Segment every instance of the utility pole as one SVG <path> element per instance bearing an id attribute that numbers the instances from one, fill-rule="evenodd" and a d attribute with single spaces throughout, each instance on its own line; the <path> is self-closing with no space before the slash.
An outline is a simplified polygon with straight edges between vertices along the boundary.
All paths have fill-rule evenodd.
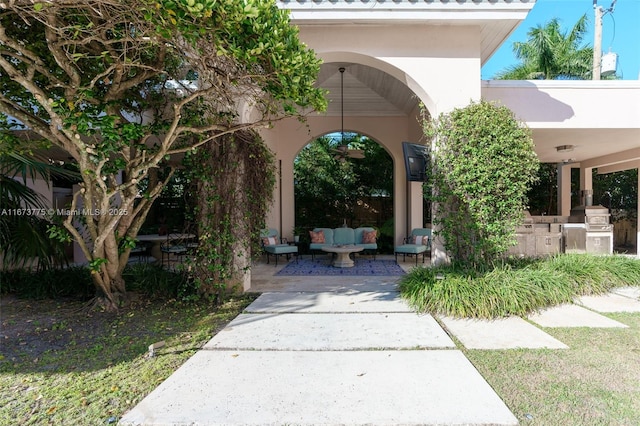
<path id="1" fill-rule="evenodd" d="M 592 71 L 592 80 L 601 80 L 602 56 L 602 18 L 607 13 L 613 13 L 615 6 L 617 0 L 612 0 L 611 6 L 606 10 L 597 5 L 597 0 L 593 0 L 593 6 L 595 15 L 594 30 L 593 62 Z"/>
<path id="2" fill-rule="evenodd" d="M 597 5 L 597 0 L 593 0 L 593 4 L 595 15 L 595 19 L 593 55 L 593 59 L 592 80 L 601 80 L 601 70 L 602 48 L 602 25 L 603 9 Z"/>

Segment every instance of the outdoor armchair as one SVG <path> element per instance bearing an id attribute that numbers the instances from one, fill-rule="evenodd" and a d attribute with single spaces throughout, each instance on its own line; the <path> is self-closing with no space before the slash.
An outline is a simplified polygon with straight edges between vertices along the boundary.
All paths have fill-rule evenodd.
<path id="1" fill-rule="evenodd" d="M 268 229 L 261 232 L 262 247 L 267 256 L 267 263 L 270 263 L 270 255 L 275 255 L 275 266 L 277 266 L 279 256 L 285 255 L 288 261 L 292 255 L 296 256 L 296 262 L 298 258 L 298 246 L 287 244 L 284 239 L 280 238 L 277 229 Z"/>
<path id="2" fill-rule="evenodd" d="M 405 261 L 407 256 L 416 256 L 416 267 L 418 263 L 418 256 L 422 253 L 422 261 L 424 264 L 426 252 L 431 250 L 431 229 L 427 228 L 416 228 L 412 230 L 411 234 L 404 239 L 403 244 L 395 247 L 394 251 L 396 263 L 398 258 L 398 254 L 403 254 L 403 261 Z"/>

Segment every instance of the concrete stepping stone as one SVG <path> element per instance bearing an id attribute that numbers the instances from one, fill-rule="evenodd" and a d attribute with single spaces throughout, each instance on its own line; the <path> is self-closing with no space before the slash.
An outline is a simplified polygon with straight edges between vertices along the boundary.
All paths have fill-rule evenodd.
<path id="1" fill-rule="evenodd" d="M 448 317 L 442 317 L 441 320 L 449 331 L 468 349 L 497 349 L 536 348 L 567 349 L 566 345 L 519 317 L 511 317 L 493 320 L 459 319 Z"/>
<path id="2" fill-rule="evenodd" d="M 612 293 L 638 300 L 640 300 L 640 287 L 621 287 L 612 290 Z"/>
<path id="3" fill-rule="evenodd" d="M 260 424 L 331 425 L 357 424 L 384 425 L 414 424 L 517 425 L 517 420 L 497 395 L 459 350 L 314 352 L 296 351 L 214 351 L 204 350 L 197 353 L 120 420 L 119 425 L 167 425 L 171 424 L 210 425 L 256 425 Z"/>
<path id="4" fill-rule="evenodd" d="M 608 313 L 617 312 L 640 312 L 640 300 L 634 300 L 634 299 L 616 294 L 606 294 L 608 295 L 592 296 L 583 296 L 577 299 L 576 303 L 598 312 Z"/>
<path id="5" fill-rule="evenodd" d="M 322 293 L 264 293 L 244 310 L 248 313 L 320 313 L 325 312 L 344 313 L 401 312 L 412 312 L 412 310 L 400 296 L 398 292 L 354 292 L 332 293 L 326 292 Z"/>
<path id="6" fill-rule="evenodd" d="M 207 349 L 298 350 L 302 351 L 315 350 L 413 349 L 418 348 L 455 348 L 455 344 L 434 319 L 429 315 L 420 315 L 413 313 L 356 313 L 318 314 L 314 313 L 302 314 L 288 314 L 240 314 L 203 347 Z"/>
<path id="7" fill-rule="evenodd" d="M 560 306 L 550 308 L 534 314 L 530 315 L 528 319 L 543 327 L 582 327 L 605 328 L 628 328 L 628 326 L 592 311 L 576 305 L 570 304 L 565 304 Z"/>

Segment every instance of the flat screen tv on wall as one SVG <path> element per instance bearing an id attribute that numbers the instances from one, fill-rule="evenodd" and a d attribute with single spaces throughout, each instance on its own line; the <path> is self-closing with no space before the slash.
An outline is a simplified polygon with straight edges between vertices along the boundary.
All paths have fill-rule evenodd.
<path id="1" fill-rule="evenodd" d="M 414 143 L 404 142 L 402 143 L 407 179 L 409 181 L 426 182 L 426 170 L 430 160 L 429 147 Z"/>

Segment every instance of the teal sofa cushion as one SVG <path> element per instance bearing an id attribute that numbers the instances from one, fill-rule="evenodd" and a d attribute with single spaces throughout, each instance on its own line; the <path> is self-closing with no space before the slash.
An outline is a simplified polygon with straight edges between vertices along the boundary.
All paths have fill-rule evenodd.
<path id="1" fill-rule="evenodd" d="M 355 244 L 355 233 L 353 228 L 336 228 L 333 232 L 333 240 L 334 244 L 339 245 L 351 245 Z"/>

